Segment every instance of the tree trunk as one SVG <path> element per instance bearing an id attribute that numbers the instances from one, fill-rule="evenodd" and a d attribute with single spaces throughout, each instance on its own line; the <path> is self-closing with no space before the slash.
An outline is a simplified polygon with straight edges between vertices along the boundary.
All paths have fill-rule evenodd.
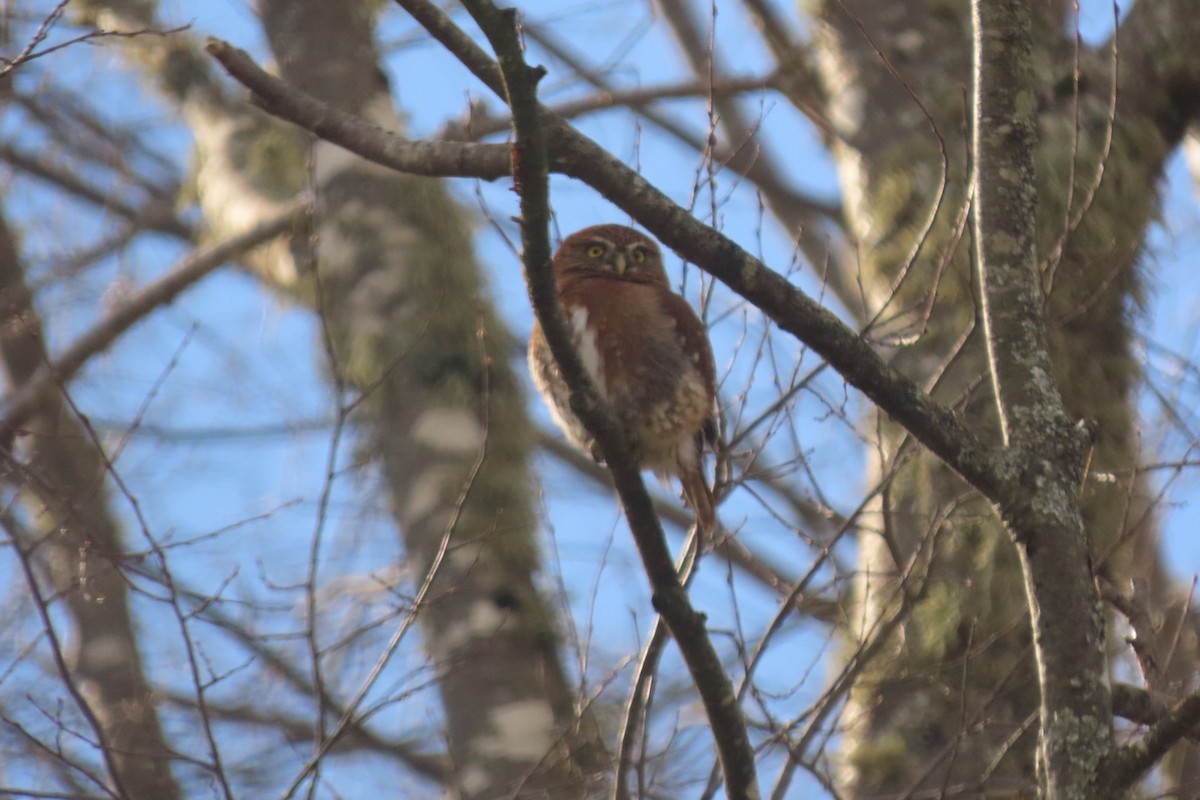
<path id="1" fill-rule="evenodd" d="M 538 556 L 529 457 L 533 444 L 522 387 L 509 363 L 513 338 L 492 312 L 474 255 L 468 219 L 438 181 L 387 172 L 327 144 L 314 144 L 314 159 L 320 194 L 315 253 L 300 253 L 298 264 L 316 264 L 318 305 L 329 329 L 334 372 L 366 395 L 364 410 L 365 447 L 380 460 L 414 575 L 420 580 L 434 571 L 429 604 L 422 612 L 427 649 L 438 671 L 451 755 L 463 797 L 582 796 L 602 753 L 594 729 L 584 722 L 558 653 L 559 639 L 552 612 L 534 584 Z M 352 13 L 319 0 L 260 0 L 259 10 L 283 78 L 316 97 L 394 130 L 401 129 L 373 45 L 367 8 Z"/>
<path id="2" fill-rule="evenodd" d="M 1033 723 L 1038 697 L 1025 599 L 1016 553 L 994 512 L 935 458 L 910 446 L 902 429 L 880 419 L 883 440 L 874 460 L 871 480 L 887 482 L 876 507 L 878 528 L 860 539 L 855 638 L 862 640 L 899 609 L 897 576 L 919 547 L 932 547 L 931 575 L 920 595 L 910 596 L 906 618 L 861 678 L 845 710 L 842 781 L 847 797 L 873 797 L 953 787 L 1012 793 L 1036 786 Z M 895 3 L 839 2 L 822 6 L 817 44 L 831 119 L 841 137 L 832 143 L 863 275 L 870 335 L 890 352 L 892 364 L 946 402 L 960 406 L 972 425 L 1000 437 L 977 312 L 978 296 L 964 239 L 970 24 L 967 7 L 910 0 Z M 1090 469 L 1124 476 L 1138 462 L 1131 395 L 1139 373 L 1131 348 L 1129 319 L 1141 290 L 1136 265 L 1143 236 L 1157 209 L 1155 191 L 1170 146 L 1156 126 L 1126 109 L 1111 126 L 1107 52 L 1086 53 L 1080 82 L 1072 76 L 1073 43 L 1061 24 L 1063 8 L 1047 4 L 1035 26 L 1040 144 L 1037 152 L 1041 273 L 1047 304 L 1055 376 L 1070 416 L 1095 420 L 1099 434 Z M 1087 482 L 1082 496 L 1094 563 L 1112 576 L 1128 576 L 1129 552 L 1118 545 L 1146 535 L 1151 527 L 1139 484 L 1126 478 L 1114 483 Z"/>
<path id="3" fill-rule="evenodd" d="M 450 753 L 459 784 L 448 788 L 464 797 L 582 796 L 605 762 L 602 743 L 563 666 L 555 617 L 537 586 L 538 553 L 529 459 L 534 442 L 521 385 L 509 364 L 512 337 L 494 315 L 474 257 L 469 219 L 438 181 L 390 173 L 324 143 L 312 144 L 312 175 L 306 175 L 306 138 L 225 97 L 206 57 L 187 37 L 129 40 L 135 61 L 182 110 L 197 143 L 196 184 L 206 219 L 218 235 L 230 235 L 273 215 L 314 177 L 320 194 L 312 251 L 301 241 L 289 252 L 277 247 L 255 253 L 250 263 L 259 278 L 321 312 L 329 336 L 332 378 L 365 396 L 355 415 L 361 423 L 363 451 L 379 461 L 416 584 L 432 576 L 428 604 L 420 611 L 427 651 L 437 667 Z M 326 101 L 394 131 L 403 129 L 373 45 L 371 11 L 321 2 L 259 2 L 265 32 L 285 79 Z M 87 3 L 102 27 L 127 30 L 154 25 L 152 6 L 120 0 Z"/>
<path id="4" fill-rule="evenodd" d="M 24 536 L 14 521 L 5 523 L 16 545 L 37 568 L 26 573 L 27 582 L 38 582 L 40 572 L 48 579 L 50 591 L 34 588 L 34 602 L 49 610 L 59 597 L 72 624 L 70 643 L 59 651 L 69 672 L 59 678 L 79 691 L 74 700 L 93 730 L 75 732 L 86 740 L 97 739 L 114 789 L 126 800 L 171 800 L 183 796 L 170 768 L 172 752 L 160 724 L 156 702 L 144 672 L 131 613 L 126 578 L 122 574 L 127 548 L 109 505 L 107 458 L 61 395 L 55 393 L 24 426 L 16 449 L 21 459 L 6 455 L 3 471 L 7 480 L 20 489 L 34 528 Z M 20 389 L 48 359 L 44 331 L 25 280 L 25 271 L 6 221 L 0 216 L 0 345 L 0 355 L 11 391 Z M 43 615 L 50 647 L 59 647 L 50 628 L 54 616 Z"/>

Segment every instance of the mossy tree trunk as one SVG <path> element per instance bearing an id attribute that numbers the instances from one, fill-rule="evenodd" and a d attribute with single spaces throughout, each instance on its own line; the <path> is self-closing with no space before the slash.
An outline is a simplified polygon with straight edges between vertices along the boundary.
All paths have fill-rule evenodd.
<path id="1" fill-rule="evenodd" d="M 365 395 L 365 448 L 380 462 L 413 573 L 420 580 L 432 574 L 428 605 L 421 611 L 427 651 L 438 672 L 452 762 L 463 797 L 582 796 L 602 753 L 592 730 L 584 721 L 559 655 L 559 637 L 552 610 L 533 582 L 538 569 L 537 526 L 529 464 L 533 441 L 522 388 L 507 356 L 515 349 L 510 334 L 493 313 L 474 253 L 471 222 L 439 181 L 385 171 L 325 143 L 315 143 L 314 170 L 320 185 L 315 252 L 301 252 L 297 262 L 315 266 L 314 299 L 329 329 L 333 372 Z M 391 129 L 402 127 L 373 47 L 369 11 L 361 6 L 351 12 L 318 0 L 261 0 L 258 11 L 284 78 L 314 96 Z"/>
<path id="2" fill-rule="evenodd" d="M 1037 682 L 1018 555 L 994 511 L 935 458 L 911 446 L 904 431 L 883 418 L 870 480 L 887 482 L 875 510 L 875 528 L 860 539 L 855 640 L 869 638 L 882 619 L 906 615 L 858 682 L 845 711 L 842 782 L 847 797 L 873 797 L 954 787 L 958 790 L 1014 792 L 1035 785 Z M 851 233 L 860 260 L 871 335 L 898 369 L 962 411 L 974 427 L 1000 435 L 978 308 L 980 294 L 966 232 L 971 21 L 967 4 L 905 0 L 896 3 L 828 2 L 818 8 L 816 46 L 831 121 L 840 136 L 830 144 L 838 165 Z M 1139 255 L 1158 208 L 1156 187 L 1182 131 L 1169 123 L 1169 87 L 1157 92 L 1120 92 L 1116 112 L 1110 99 L 1112 55 L 1104 44 L 1080 53 L 1081 71 L 1074 73 L 1075 44 L 1063 4 L 1037 3 L 1033 28 L 1039 146 L 1036 152 L 1040 266 L 1055 378 L 1071 417 L 1096 421 L 1097 436 L 1091 470 L 1125 477 L 1115 482 L 1088 481 L 1082 489 L 1083 509 L 1095 568 L 1119 581 L 1151 566 L 1153 523 L 1140 481 L 1130 476 L 1138 457 L 1133 396 L 1139 376 L 1130 327 L 1143 291 Z M 930 575 L 919 593 L 897 583 L 905 564 L 920 548 L 930 548 Z M 1122 60 L 1121 86 L 1135 85 L 1138 66 Z"/>
<path id="3" fill-rule="evenodd" d="M 196 140 L 195 188 L 208 226 L 224 237 L 276 215 L 300 190 L 317 189 L 313 230 L 296 234 L 292 248 L 270 247 L 255 252 L 246 261 L 266 286 L 319 312 L 328 336 L 331 382 L 360 400 L 355 412 L 363 453 L 380 464 L 393 514 L 405 543 L 409 573 L 418 586 L 429 577 L 428 602 L 419 611 L 426 651 L 438 675 L 452 775 L 450 790 L 463 797 L 583 797 L 604 770 L 605 749 L 564 664 L 554 610 L 538 585 L 537 521 L 529 460 L 535 443 L 521 383 L 509 362 L 513 339 L 494 312 L 474 253 L 470 218 L 437 180 L 400 175 L 377 167 L 271 120 L 226 93 L 197 43 L 186 35 L 131 39 L 123 52 L 183 114 Z M 369 5 L 261 1 L 257 9 L 283 77 L 325 101 L 393 130 L 404 129 L 373 42 L 373 11 Z M 134 30 L 155 25 L 156 3 L 90 0 L 80 10 L 107 30 Z"/>
<path id="4" fill-rule="evenodd" d="M 57 394 L 45 401 L 21 428 L 18 448 L 6 443 L 2 476 L 17 491 L 29 520 L 28 531 L 13 508 L 6 508 L 0 520 L 12 544 L 20 549 L 28 591 L 41 614 L 44 635 L 63 671 L 56 676 L 68 692 L 58 696 L 67 709 L 61 730 L 68 731 L 77 713 L 85 720 L 79 725 L 102 751 L 107 774 L 106 785 L 126 800 L 172 800 L 184 796 L 170 766 L 173 752 L 160 720 L 156 700 L 143 664 L 127 579 L 122 573 L 132 550 L 111 506 L 108 456 L 67 400 Z M 6 219 L 0 216 L 0 360 L 10 392 L 23 388 L 47 361 L 46 334 L 26 278 L 26 268 Z M 58 625 L 60 612 L 64 613 L 70 627 Z"/>

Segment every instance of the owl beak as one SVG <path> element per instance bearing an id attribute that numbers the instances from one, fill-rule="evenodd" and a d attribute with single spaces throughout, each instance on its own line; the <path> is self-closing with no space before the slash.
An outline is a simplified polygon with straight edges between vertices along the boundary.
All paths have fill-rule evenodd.
<path id="1" fill-rule="evenodd" d="M 622 253 L 615 253 L 613 265 L 617 274 L 622 276 L 626 273 L 627 261 L 625 255 Z"/>

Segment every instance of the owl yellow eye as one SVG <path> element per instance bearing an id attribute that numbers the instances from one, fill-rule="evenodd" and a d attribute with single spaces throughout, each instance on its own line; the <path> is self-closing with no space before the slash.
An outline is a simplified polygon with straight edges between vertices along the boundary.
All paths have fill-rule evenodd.
<path id="1" fill-rule="evenodd" d="M 594 244 L 586 247 L 585 254 L 590 258 L 598 258 L 605 254 L 605 249 L 602 245 Z"/>
<path id="2" fill-rule="evenodd" d="M 640 264 L 644 262 L 646 258 L 646 251 L 640 248 L 636 248 L 631 253 L 633 261 L 638 264 Z"/>

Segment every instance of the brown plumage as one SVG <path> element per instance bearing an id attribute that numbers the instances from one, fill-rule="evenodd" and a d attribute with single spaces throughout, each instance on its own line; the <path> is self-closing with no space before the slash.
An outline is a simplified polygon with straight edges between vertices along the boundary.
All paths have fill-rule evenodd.
<path id="1" fill-rule="evenodd" d="M 696 515 L 701 531 L 711 536 L 717 528 L 713 496 L 703 470 L 703 441 L 715 442 L 715 362 L 704 325 L 684 299 L 670 289 L 657 244 L 643 234 L 621 225 L 598 225 L 574 233 L 563 242 L 552 261 L 557 288 L 574 336 L 574 343 L 598 391 L 609 404 L 640 464 L 665 480 L 675 474 L 681 479 L 684 497 Z M 529 346 L 529 361 L 535 383 L 569 441 L 599 459 L 593 440 L 570 409 L 568 391 L 539 325 L 535 325 Z"/>

